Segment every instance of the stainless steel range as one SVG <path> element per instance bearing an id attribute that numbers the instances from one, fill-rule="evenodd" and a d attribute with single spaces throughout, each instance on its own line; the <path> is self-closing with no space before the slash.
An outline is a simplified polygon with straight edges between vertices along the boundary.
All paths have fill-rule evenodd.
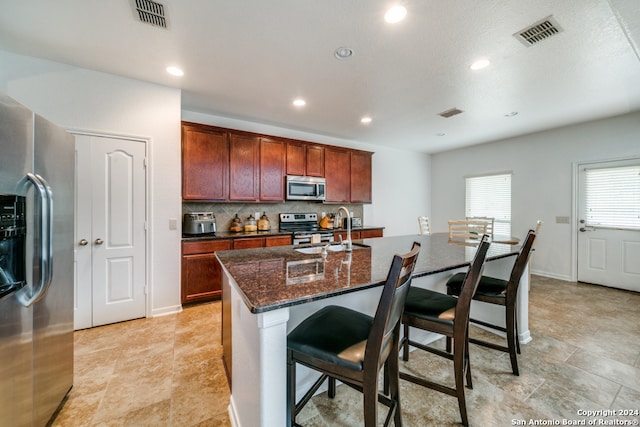
<path id="1" fill-rule="evenodd" d="M 280 222 L 279 231 L 288 231 L 293 232 L 293 245 L 316 243 L 326 243 L 334 241 L 334 233 L 330 230 L 319 229 L 317 213 L 281 213 L 279 216 Z"/>

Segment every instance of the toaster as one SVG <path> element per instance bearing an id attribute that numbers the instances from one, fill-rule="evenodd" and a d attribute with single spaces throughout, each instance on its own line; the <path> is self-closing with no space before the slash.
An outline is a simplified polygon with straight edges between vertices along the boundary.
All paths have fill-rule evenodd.
<path id="1" fill-rule="evenodd" d="M 362 227 L 362 219 L 358 217 L 351 217 L 351 228 L 358 228 Z M 343 221 L 343 228 L 347 229 L 347 218 L 344 218 Z"/>
<path id="2" fill-rule="evenodd" d="M 210 234 L 216 232 L 216 221 L 213 212 L 192 212 L 190 213 L 185 213 L 183 220 L 183 234 L 188 235 Z"/>

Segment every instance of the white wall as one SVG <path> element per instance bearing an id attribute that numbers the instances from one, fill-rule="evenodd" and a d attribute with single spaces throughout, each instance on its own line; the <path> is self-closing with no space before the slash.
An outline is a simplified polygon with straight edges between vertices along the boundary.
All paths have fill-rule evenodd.
<path id="1" fill-rule="evenodd" d="M 385 227 L 384 236 L 418 234 L 417 216 L 430 214 L 430 174 L 431 162 L 430 155 L 392 149 L 283 128 L 183 110 L 182 119 L 187 121 L 301 140 L 374 152 L 372 163 L 372 204 L 363 205 L 363 222 L 368 225 Z"/>
<path id="2" fill-rule="evenodd" d="M 532 270 L 537 273 L 566 280 L 575 280 L 575 267 L 572 260 L 574 250 L 572 238 L 576 230 L 573 208 L 573 163 L 631 157 L 640 157 L 640 111 L 618 117 L 575 125 L 457 150 L 432 155 L 432 226 L 435 231 L 446 231 L 448 219 L 463 218 L 465 213 L 465 176 L 512 171 L 512 235 L 523 236 L 540 219 L 545 220 L 532 262 Z M 572 224 L 556 224 L 556 216 L 566 216 L 571 218 Z"/>
<path id="3" fill-rule="evenodd" d="M 151 298 L 151 312 L 147 315 L 156 315 L 180 310 L 180 230 L 168 230 L 169 218 L 181 219 L 180 111 L 181 95 L 179 90 L 66 65 L 0 51 L 0 90 L 27 106 L 39 114 L 65 128 L 140 137 L 150 140 L 150 211 L 149 215 L 150 263 L 148 282 Z"/>

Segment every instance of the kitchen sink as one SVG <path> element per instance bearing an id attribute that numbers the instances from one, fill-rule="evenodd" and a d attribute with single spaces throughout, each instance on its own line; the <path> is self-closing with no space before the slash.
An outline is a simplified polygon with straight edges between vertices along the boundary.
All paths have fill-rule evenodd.
<path id="1" fill-rule="evenodd" d="M 295 251 L 305 254 L 320 254 L 323 252 L 324 246 L 313 246 L 307 247 L 296 248 Z M 327 248 L 327 252 L 343 252 L 346 248 L 341 244 L 337 243 L 335 244 L 330 244 Z M 352 250 L 355 250 L 367 247 L 369 246 L 353 243 L 352 244 Z"/>

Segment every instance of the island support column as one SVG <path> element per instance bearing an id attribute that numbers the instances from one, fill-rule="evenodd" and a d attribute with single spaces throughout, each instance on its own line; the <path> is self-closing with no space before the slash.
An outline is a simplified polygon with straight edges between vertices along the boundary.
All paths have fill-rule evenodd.
<path id="1" fill-rule="evenodd" d="M 232 354 L 232 387 L 229 411 L 231 422 L 234 427 L 265 427 L 286 425 L 286 352 L 287 324 L 289 317 L 289 309 L 285 308 L 256 314 L 251 313 L 238 293 L 236 285 L 228 274 L 223 274 L 223 281 L 229 281 L 229 288 L 231 292 L 232 332 L 233 345 Z"/>

